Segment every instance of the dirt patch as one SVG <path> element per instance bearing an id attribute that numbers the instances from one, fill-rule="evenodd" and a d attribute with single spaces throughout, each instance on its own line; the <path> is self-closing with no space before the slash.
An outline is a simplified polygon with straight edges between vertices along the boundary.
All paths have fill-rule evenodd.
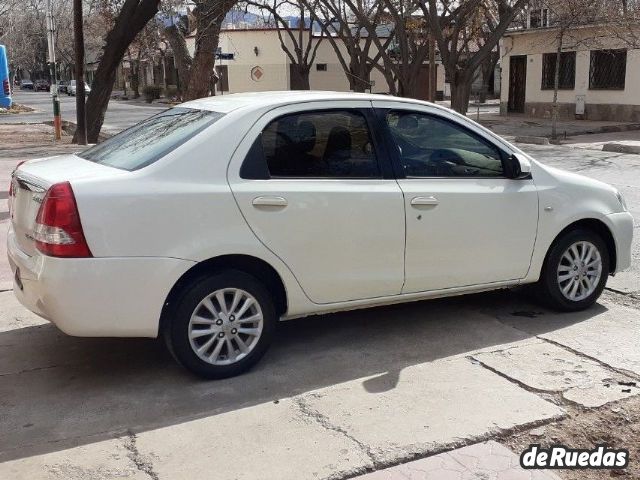
<path id="1" fill-rule="evenodd" d="M 559 444 L 573 448 L 582 448 L 593 449 L 596 445 L 604 443 L 613 448 L 627 448 L 630 453 L 629 465 L 626 469 L 612 470 L 554 470 L 556 474 L 565 480 L 596 480 L 614 478 L 640 480 L 640 397 L 636 396 L 595 409 L 568 409 L 569 417 L 542 427 L 519 433 L 500 441 L 519 455 L 532 444 L 540 444 L 544 447 Z"/>
<path id="2" fill-rule="evenodd" d="M 34 111 L 34 109 L 30 107 L 23 105 L 13 103 L 10 109 L 0 108 L 0 114 L 14 114 L 25 113 Z"/>

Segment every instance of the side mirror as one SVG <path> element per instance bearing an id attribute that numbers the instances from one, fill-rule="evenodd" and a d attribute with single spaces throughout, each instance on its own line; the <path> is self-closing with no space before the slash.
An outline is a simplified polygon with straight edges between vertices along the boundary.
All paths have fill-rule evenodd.
<path id="1" fill-rule="evenodd" d="M 512 154 L 509 158 L 510 170 L 509 174 L 509 178 L 516 179 L 526 179 L 530 178 L 531 174 L 531 163 L 524 155 L 520 154 Z"/>

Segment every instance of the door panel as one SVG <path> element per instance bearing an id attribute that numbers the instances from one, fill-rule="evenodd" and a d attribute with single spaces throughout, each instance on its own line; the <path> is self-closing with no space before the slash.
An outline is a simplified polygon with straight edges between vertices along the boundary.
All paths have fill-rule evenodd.
<path id="1" fill-rule="evenodd" d="M 537 231 L 538 209 L 537 190 L 532 180 L 513 180 L 504 177 L 504 162 L 507 154 L 475 125 L 450 113 L 427 106 L 410 107 L 393 101 L 374 102 L 387 133 L 397 170 L 403 178 L 397 180 L 404 193 L 407 231 L 404 293 L 486 284 L 523 278 L 528 271 Z"/>
<path id="2" fill-rule="evenodd" d="M 523 278 L 528 270 L 535 239 L 537 220 L 537 194 L 531 181 L 517 181 L 506 179 L 404 179 L 398 181 L 405 194 L 407 205 L 406 281 L 403 293 L 482 284 Z M 414 199 L 426 199 L 422 203 Z"/>
<path id="3" fill-rule="evenodd" d="M 312 115 L 296 116 L 301 112 L 312 113 L 328 106 L 324 102 L 319 104 L 310 103 L 276 109 L 257 121 L 237 150 L 230 165 L 228 176 L 231 188 L 244 217 L 260 241 L 287 264 L 310 299 L 317 303 L 329 303 L 400 294 L 404 278 L 404 198 L 395 179 L 373 178 L 319 178 L 323 171 L 332 176 L 360 176 L 368 172 L 364 160 L 375 154 L 379 162 L 388 161 L 373 143 L 369 145 L 352 132 L 347 139 L 344 126 L 337 125 L 334 116 L 325 124 Z M 273 158 L 271 166 L 281 177 L 255 180 L 241 178 L 239 171 L 244 160 L 259 135 L 265 159 L 280 155 L 272 152 L 286 152 L 285 162 Z M 334 109 L 371 109 L 369 102 L 331 102 Z M 289 164 L 291 158 L 300 159 L 300 164 Z M 279 123 L 277 128 L 271 128 L 277 118 Z"/>
<path id="4" fill-rule="evenodd" d="M 525 113 L 526 91 L 527 55 L 522 56 L 510 56 L 509 88 L 508 111 L 516 113 Z"/>

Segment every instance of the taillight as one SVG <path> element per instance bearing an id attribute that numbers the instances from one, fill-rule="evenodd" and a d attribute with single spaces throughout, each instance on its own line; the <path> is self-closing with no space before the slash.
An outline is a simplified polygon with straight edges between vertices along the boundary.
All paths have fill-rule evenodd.
<path id="1" fill-rule="evenodd" d="M 42 253 L 49 256 L 81 258 L 92 257 L 84 235 L 74 194 L 69 182 L 55 184 L 50 187 L 44 198 L 37 215 L 34 236 L 36 243 L 36 248 Z"/>

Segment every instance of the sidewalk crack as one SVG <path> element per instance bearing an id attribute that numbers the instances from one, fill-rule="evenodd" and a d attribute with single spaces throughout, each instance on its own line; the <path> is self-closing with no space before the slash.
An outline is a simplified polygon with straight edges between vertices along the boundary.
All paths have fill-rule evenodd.
<path id="1" fill-rule="evenodd" d="M 134 464 L 137 470 L 149 476 L 153 480 L 159 480 L 159 476 L 154 470 L 152 462 L 144 457 L 139 451 L 137 445 L 137 437 L 135 433 L 129 430 L 124 438 L 124 447 L 128 452 L 127 456 Z"/>
<path id="2" fill-rule="evenodd" d="M 625 377 L 629 377 L 636 380 L 640 380 L 640 375 L 639 375 L 632 371 L 615 367 L 595 357 L 589 355 L 558 342 L 541 336 L 535 336 L 539 339 L 557 347 L 565 350 L 583 359 L 592 361 L 612 372 L 616 373 Z"/>
<path id="3" fill-rule="evenodd" d="M 327 416 L 314 409 L 301 397 L 298 397 L 293 399 L 294 404 L 304 416 L 314 421 L 327 430 L 333 431 L 340 434 L 357 445 L 360 450 L 368 457 L 375 469 L 382 467 L 382 463 L 377 460 L 370 447 L 363 442 L 359 440 L 349 433 L 343 428 L 332 423 Z"/>

